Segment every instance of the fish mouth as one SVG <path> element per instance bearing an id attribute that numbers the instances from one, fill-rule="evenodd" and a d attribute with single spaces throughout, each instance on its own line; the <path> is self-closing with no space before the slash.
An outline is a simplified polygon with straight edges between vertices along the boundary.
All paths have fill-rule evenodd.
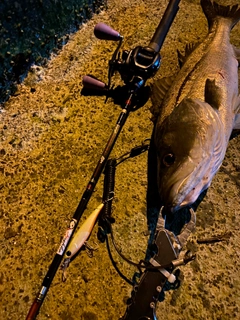
<path id="1" fill-rule="evenodd" d="M 191 206 L 197 200 L 201 193 L 209 187 L 214 176 L 218 170 L 220 166 L 223 159 L 223 152 L 211 157 L 205 157 L 205 161 L 202 159 L 198 159 L 198 165 L 194 165 L 194 160 L 190 157 L 184 162 L 178 170 L 171 174 L 166 176 L 163 180 L 159 187 L 160 193 L 164 206 L 168 207 L 171 212 L 175 212 L 182 208 L 187 206 Z"/>
<path id="2" fill-rule="evenodd" d="M 211 175 L 209 175 L 207 171 L 204 170 L 203 166 L 199 167 L 195 167 L 183 176 L 183 168 L 176 174 L 169 179 L 167 183 L 163 184 L 161 188 L 160 187 L 160 192 L 164 206 L 168 208 L 169 211 L 174 212 L 178 211 L 184 207 L 192 205 L 198 198 L 201 193 L 209 187 L 211 180 Z"/>
<path id="3" fill-rule="evenodd" d="M 198 191 L 196 194 L 196 187 L 192 188 L 187 194 L 185 192 L 181 191 L 176 191 L 176 185 L 174 185 L 170 190 L 170 191 L 167 196 L 168 197 L 163 197 L 163 201 L 166 208 L 167 207 L 169 211 L 173 212 L 173 213 L 183 208 L 184 207 L 189 206 L 194 203 L 197 199 L 202 190 L 198 193 Z"/>
<path id="4" fill-rule="evenodd" d="M 192 205 L 198 198 L 201 193 L 208 187 L 207 185 L 203 186 L 202 184 L 199 184 L 191 188 L 188 192 L 184 192 L 184 190 L 181 190 L 177 191 L 176 189 L 176 185 L 173 186 L 170 190 L 167 197 L 164 197 L 163 201 L 165 206 L 166 207 L 167 207 L 169 211 L 173 212 L 173 213 L 185 207 Z"/>
<path id="5" fill-rule="evenodd" d="M 185 207 L 190 206 L 195 202 L 203 191 L 207 189 L 209 184 L 204 184 L 206 185 L 200 184 L 199 184 L 192 188 L 192 189 L 189 193 L 185 195 L 185 197 L 179 205 L 178 199 L 176 199 L 173 203 L 171 210 L 173 212 L 175 212 Z"/>

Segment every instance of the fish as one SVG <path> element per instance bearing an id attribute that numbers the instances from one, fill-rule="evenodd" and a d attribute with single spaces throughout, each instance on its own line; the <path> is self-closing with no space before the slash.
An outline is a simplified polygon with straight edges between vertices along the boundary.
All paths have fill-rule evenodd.
<path id="1" fill-rule="evenodd" d="M 223 6 L 209 0 L 201 0 L 201 6 L 208 22 L 208 33 L 201 43 L 186 45 L 184 55 L 178 51 L 178 57 L 180 68 L 177 74 L 154 81 L 151 90 L 152 105 L 151 109 L 154 126 L 152 137 L 157 157 L 157 179 L 158 191 L 163 205 L 171 211 L 175 212 L 184 207 L 192 205 L 198 198 L 200 194 L 210 186 L 213 178 L 219 169 L 223 161 L 231 134 L 240 129 L 240 98 L 238 88 L 238 69 L 240 61 L 240 50 L 230 43 L 230 33 L 232 29 L 240 20 L 240 9 L 238 5 L 231 6 Z"/>

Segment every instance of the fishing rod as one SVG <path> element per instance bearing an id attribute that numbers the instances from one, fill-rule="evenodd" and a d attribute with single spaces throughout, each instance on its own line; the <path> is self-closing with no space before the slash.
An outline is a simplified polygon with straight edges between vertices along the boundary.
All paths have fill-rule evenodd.
<path id="1" fill-rule="evenodd" d="M 116 31 L 102 23 L 95 26 L 94 32 L 96 37 L 105 40 L 111 40 L 119 42 L 117 48 L 109 62 L 108 83 L 107 87 L 103 82 L 88 76 L 84 76 L 83 83 L 85 87 L 98 89 L 109 90 L 112 76 L 117 70 L 128 89 L 128 97 L 123 105 L 120 115 L 110 137 L 84 192 L 77 208 L 62 239 L 59 247 L 50 265 L 46 275 L 43 280 L 41 288 L 34 301 L 25 320 L 32 320 L 36 318 L 56 273 L 61 263 L 62 258 L 71 239 L 91 197 L 95 187 L 104 168 L 115 143 L 130 113 L 134 108 L 135 99 L 141 88 L 143 88 L 147 80 L 155 75 L 159 68 L 161 61 L 161 57 L 159 52 L 162 46 L 166 36 L 179 9 L 180 0 L 170 0 L 161 20 L 148 46 L 138 46 L 134 49 L 129 51 L 123 51 L 121 56 L 119 51 L 124 38 Z"/>

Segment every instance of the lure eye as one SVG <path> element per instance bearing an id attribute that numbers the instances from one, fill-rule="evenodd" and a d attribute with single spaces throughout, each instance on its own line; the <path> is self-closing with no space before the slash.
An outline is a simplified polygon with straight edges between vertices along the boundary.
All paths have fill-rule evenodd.
<path id="1" fill-rule="evenodd" d="M 165 155 L 162 160 L 164 166 L 168 167 L 174 164 L 175 160 L 175 156 L 173 154 L 169 153 L 170 154 Z"/>
<path id="2" fill-rule="evenodd" d="M 66 254 L 66 256 L 71 256 L 72 252 L 71 254 L 71 251 L 67 251 Z"/>

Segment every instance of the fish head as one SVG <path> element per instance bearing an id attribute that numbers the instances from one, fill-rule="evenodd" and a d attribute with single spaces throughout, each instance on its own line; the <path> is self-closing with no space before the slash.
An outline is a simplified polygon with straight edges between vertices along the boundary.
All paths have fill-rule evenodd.
<path id="1" fill-rule="evenodd" d="M 208 188 L 216 172 L 219 168 L 223 159 L 221 145 L 223 138 L 221 124 L 216 111 L 206 102 L 196 99 L 185 98 L 162 123 L 156 123 L 154 135 L 154 141 L 157 153 L 158 171 L 158 187 L 161 199 L 164 205 L 174 212 L 183 207 L 190 205 L 196 201 L 201 192 Z"/>

